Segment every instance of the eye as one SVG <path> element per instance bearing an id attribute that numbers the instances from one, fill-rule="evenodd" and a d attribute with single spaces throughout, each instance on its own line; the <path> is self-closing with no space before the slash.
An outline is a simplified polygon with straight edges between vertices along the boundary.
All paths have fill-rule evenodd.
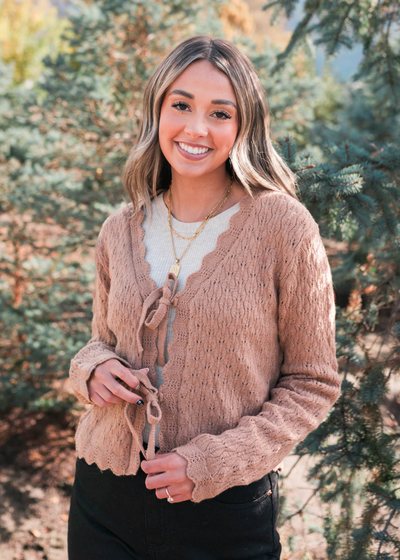
<path id="1" fill-rule="evenodd" d="M 177 102 L 173 104 L 172 103 L 172 107 L 176 107 L 178 111 L 184 112 L 185 109 L 189 107 L 186 103 L 182 102 Z M 183 106 L 183 110 L 182 108 Z"/>
<path id="2" fill-rule="evenodd" d="M 213 113 L 215 114 L 213 115 L 220 115 L 216 117 L 219 120 L 226 120 L 231 119 L 231 116 L 227 113 L 224 111 L 217 111 Z"/>

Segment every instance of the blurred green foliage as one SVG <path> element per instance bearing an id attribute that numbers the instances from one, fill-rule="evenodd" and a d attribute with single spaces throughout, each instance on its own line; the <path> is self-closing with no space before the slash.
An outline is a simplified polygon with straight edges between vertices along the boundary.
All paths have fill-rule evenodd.
<path id="1" fill-rule="evenodd" d="M 0 49 L 4 63 L 11 63 L 14 69 L 13 79 L 15 84 L 22 83 L 28 81 L 28 85 L 32 86 L 43 70 L 42 59 L 51 52 L 68 48 L 60 38 L 67 24 L 67 18 L 59 18 L 57 8 L 53 6 L 49 0 L 0 0 Z"/>

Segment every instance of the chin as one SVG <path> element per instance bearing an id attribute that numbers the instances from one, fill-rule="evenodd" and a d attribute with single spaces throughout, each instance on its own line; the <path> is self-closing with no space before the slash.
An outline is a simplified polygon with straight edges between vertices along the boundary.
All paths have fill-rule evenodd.
<path id="1" fill-rule="evenodd" d="M 172 170 L 179 175 L 183 177 L 191 178 L 195 178 L 200 177 L 209 173 L 213 171 L 215 169 L 203 168 L 204 169 L 197 168 L 197 170 L 195 164 L 191 169 L 185 168 L 187 167 L 183 168 L 181 166 L 177 165 L 178 166 L 171 165 Z"/>
<path id="2" fill-rule="evenodd" d="M 218 164 L 217 165 L 215 161 L 211 162 L 207 162 L 207 165 L 200 165 L 200 162 L 196 164 L 196 162 L 189 164 L 183 165 L 179 162 L 175 162 L 171 159 L 170 163 L 171 167 L 177 174 L 191 178 L 200 177 L 204 175 L 211 174 L 215 172 L 220 170 L 221 168 L 225 169 L 225 160 Z"/>

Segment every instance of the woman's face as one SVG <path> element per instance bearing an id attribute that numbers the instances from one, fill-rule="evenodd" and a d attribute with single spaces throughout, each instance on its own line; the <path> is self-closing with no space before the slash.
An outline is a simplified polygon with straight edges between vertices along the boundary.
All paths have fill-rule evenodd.
<path id="1" fill-rule="evenodd" d="M 193 63 L 173 82 L 166 92 L 162 103 L 159 124 L 159 140 L 161 149 L 174 172 L 182 176 L 194 178 L 217 171 L 225 173 L 225 164 L 238 132 L 238 124 L 237 103 L 233 88 L 227 76 L 204 59 Z"/>

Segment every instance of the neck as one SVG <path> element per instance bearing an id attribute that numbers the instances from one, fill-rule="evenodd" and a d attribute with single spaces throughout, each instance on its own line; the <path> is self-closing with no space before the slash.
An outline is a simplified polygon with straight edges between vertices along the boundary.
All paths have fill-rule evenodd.
<path id="1" fill-rule="evenodd" d="M 230 182 L 229 175 L 225 172 L 223 176 L 216 178 L 204 178 L 204 177 L 187 180 L 187 178 L 177 177 L 173 176 L 171 186 L 171 213 L 177 220 L 188 223 L 203 221 L 205 217 L 213 208 L 223 196 Z M 225 203 L 214 216 L 225 210 L 237 202 L 237 190 L 244 190 L 238 185 L 233 184 L 229 195 Z M 164 194 L 164 200 L 167 204 L 167 198 Z"/>

